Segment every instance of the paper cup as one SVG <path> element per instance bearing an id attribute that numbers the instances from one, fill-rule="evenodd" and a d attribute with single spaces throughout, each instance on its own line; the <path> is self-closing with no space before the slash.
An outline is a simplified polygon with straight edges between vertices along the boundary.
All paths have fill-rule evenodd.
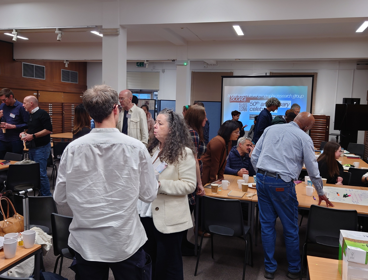
<path id="1" fill-rule="evenodd" d="M 241 189 L 242 189 L 242 188 L 241 184 L 244 183 L 245 183 L 245 181 L 240 179 L 241 180 L 237 180 L 238 188 Z"/>
<path id="2" fill-rule="evenodd" d="M 243 174 L 243 180 L 246 182 L 244 183 L 248 183 L 249 179 L 249 174 Z"/>
<path id="3" fill-rule="evenodd" d="M 32 248 L 35 242 L 36 232 L 32 230 L 28 230 L 23 232 L 23 243 L 25 248 Z"/>
<path id="4" fill-rule="evenodd" d="M 326 186 L 327 182 L 327 179 L 326 178 L 322 178 L 323 186 Z"/>
<path id="5" fill-rule="evenodd" d="M 356 167 L 354 168 L 359 168 L 360 163 L 358 162 L 353 162 L 353 165 Z"/>
<path id="6" fill-rule="evenodd" d="M 306 186 L 306 195 L 308 196 L 312 196 L 313 194 L 313 187 L 311 186 Z"/>
<path id="7" fill-rule="evenodd" d="M 255 183 L 257 182 L 256 175 L 253 176 L 254 180 L 254 184 Z"/>
<path id="8" fill-rule="evenodd" d="M 213 193 L 217 194 L 218 192 L 218 186 L 220 185 L 216 184 L 211 184 L 211 189 L 212 193 Z"/>
<path id="9" fill-rule="evenodd" d="M 2 128 L 2 132 L 5 133 L 6 133 L 6 129 L 4 128 Z"/>
<path id="10" fill-rule="evenodd" d="M 222 180 L 222 184 L 221 185 L 223 190 L 227 190 L 229 185 L 230 185 L 230 182 L 227 180 Z"/>
<path id="11" fill-rule="evenodd" d="M 247 192 L 248 190 L 248 183 L 245 183 L 245 182 L 241 184 L 242 188 L 242 190 L 243 192 Z"/>
<path id="12" fill-rule="evenodd" d="M 17 240 L 13 239 L 5 239 L 3 245 L 5 258 L 8 259 L 15 257 L 17 246 Z"/>
<path id="13" fill-rule="evenodd" d="M 11 239 L 18 240 L 18 238 L 19 234 L 17 233 L 9 233 L 4 235 L 4 240 Z"/>

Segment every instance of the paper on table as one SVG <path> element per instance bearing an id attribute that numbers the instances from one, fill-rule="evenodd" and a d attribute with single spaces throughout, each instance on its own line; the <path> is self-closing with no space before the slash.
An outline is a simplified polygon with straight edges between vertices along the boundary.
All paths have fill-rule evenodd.
<path id="1" fill-rule="evenodd" d="M 350 204 L 354 204 L 359 205 L 368 206 L 368 190 L 362 190 L 354 189 L 342 188 L 330 187 L 324 186 L 323 190 L 324 190 L 326 194 L 330 201 Z M 349 197 L 344 197 L 345 194 L 350 195 Z"/>
<path id="2" fill-rule="evenodd" d="M 228 194 L 229 197 L 236 197 L 240 198 L 243 197 L 245 193 L 243 192 L 231 190 Z"/>

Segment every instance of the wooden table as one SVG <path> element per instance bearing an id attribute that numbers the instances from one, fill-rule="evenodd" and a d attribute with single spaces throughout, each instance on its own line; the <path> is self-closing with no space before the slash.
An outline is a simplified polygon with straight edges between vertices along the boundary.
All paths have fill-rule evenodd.
<path id="1" fill-rule="evenodd" d="M 37 280 L 41 279 L 40 278 L 41 259 L 42 249 L 41 245 L 35 244 L 32 248 L 28 249 L 25 249 L 24 246 L 18 246 L 17 249 L 15 257 L 10 259 L 5 259 L 4 250 L 0 251 L 0 273 L 6 272 L 6 271 L 10 269 L 27 259 L 33 256 L 35 256 L 35 271 L 34 278 Z"/>
<path id="2" fill-rule="evenodd" d="M 341 280 L 342 278 L 338 270 L 338 268 L 339 260 L 323 258 L 311 256 L 307 256 L 309 275 L 309 279 L 314 280 Z"/>
<path id="3" fill-rule="evenodd" d="M 73 139 L 73 134 L 71 132 L 67 132 L 65 133 L 51 134 L 50 137 L 53 138 L 69 139 Z"/>
<path id="4" fill-rule="evenodd" d="M 359 158 L 360 159 L 354 158 L 348 158 L 345 156 L 338 158 L 338 160 L 339 162 L 340 160 L 342 165 L 347 164 L 354 164 L 354 162 L 359 162 L 360 164 L 359 163 L 359 168 L 363 167 L 364 168 L 368 168 L 368 163 L 367 163 L 361 159 Z"/>
<path id="5" fill-rule="evenodd" d="M 0 165 L 0 171 L 9 169 L 9 165 Z M 10 164 L 14 164 L 18 161 L 10 161 Z M 6 161 L 4 160 L 0 160 L 0 163 Z"/>

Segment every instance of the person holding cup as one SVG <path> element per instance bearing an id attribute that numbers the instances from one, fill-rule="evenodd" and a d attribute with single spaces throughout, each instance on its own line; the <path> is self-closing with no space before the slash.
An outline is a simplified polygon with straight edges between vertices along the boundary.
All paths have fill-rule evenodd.
<path id="1" fill-rule="evenodd" d="M 242 177 L 247 174 L 250 176 L 254 176 L 256 174 L 250 160 L 253 149 L 252 139 L 247 137 L 240 137 L 237 142 L 237 146 L 232 148 L 229 154 L 226 165 L 225 170 L 225 174 L 236 175 Z"/>
<path id="2" fill-rule="evenodd" d="M 337 161 L 341 156 L 342 153 L 340 144 L 330 141 L 325 144 L 323 154 L 320 155 L 317 160 L 320 174 L 322 177 L 327 179 L 327 183 L 330 184 L 343 185 L 343 180 L 342 175 L 344 171 L 343 166 Z"/>

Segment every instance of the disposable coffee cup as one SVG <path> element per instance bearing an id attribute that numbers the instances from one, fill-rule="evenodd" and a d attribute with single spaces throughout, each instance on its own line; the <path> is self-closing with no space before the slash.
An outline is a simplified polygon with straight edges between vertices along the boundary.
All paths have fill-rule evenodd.
<path id="1" fill-rule="evenodd" d="M 222 180 L 222 181 L 221 185 L 223 190 L 227 190 L 230 184 L 231 183 L 227 180 Z"/>
<path id="2" fill-rule="evenodd" d="M 5 258 L 7 259 L 14 258 L 16 253 L 17 245 L 17 240 L 13 239 L 5 239 L 3 245 Z"/>
<path id="3" fill-rule="evenodd" d="M 308 196 L 312 196 L 313 194 L 313 187 L 311 186 L 306 186 L 306 195 Z"/>
<path id="4" fill-rule="evenodd" d="M 353 162 L 353 165 L 356 167 L 354 168 L 359 168 L 360 163 L 358 162 Z"/>
<path id="5" fill-rule="evenodd" d="M 18 238 L 19 234 L 17 233 L 9 233 L 4 235 L 4 240 L 11 239 L 18 240 Z"/>
<path id="6" fill-rule="evenodd" d="M 243 192 L 247 192 L 248 190 L 248 183 L 242 183 L 241 186 L 242 186 L 242 190 Z"/>
<path id="7" fill-rule="evenodd" d="M 2 128 L 2 132 L 5 133 L 6 133 L 6 128 Z"/>
<path id="8" fill-rule="evenodd" d="M 241 184 L 244 183 L 245 183 L 245 181 L 240 179 L 241 180 L 237 180 L 238 188 L 241 189 L 242 189 L 242 188 Z"/>
<path id="9" fill-rule="evenodd" d="M 322 178 L 323 186 L 326 186 L 327 182 L 327 179 L 326 178 Z"/>
<path id="10" fill-rule="evenodd" d="M 244 183 L 248 183 L 249 179 L 249 174 L 243 174 L 243 180 L 246 182 Z"/>
<path id="11" fill-rule="evenodd" d="M 211 189 L 212 193 L 213 193 L 217 194 L 218 192 L 218 186 L 220 185 L 213 183 L 215 184 L 211 184 Z"/>
<path id="12" fill-rule="evenodd" d="M 257 183 L 256 175 L 253 176 L 254 180 L 254 183 Z"/>
<path id="13" fill-rule="evenodd" d="M 35 242 L 36 232 L 32 230 L 28 230 L 23 232 L 23 243 L 24 247 L 28 249 L 33 247 Z"/>
<path id="14" fill-rule="evenodd" d="M 310 180 L 310 177 L 309 176 L 305 176 L 305 184 L 307 185 L 308 184 L 308 180 Z"/>

